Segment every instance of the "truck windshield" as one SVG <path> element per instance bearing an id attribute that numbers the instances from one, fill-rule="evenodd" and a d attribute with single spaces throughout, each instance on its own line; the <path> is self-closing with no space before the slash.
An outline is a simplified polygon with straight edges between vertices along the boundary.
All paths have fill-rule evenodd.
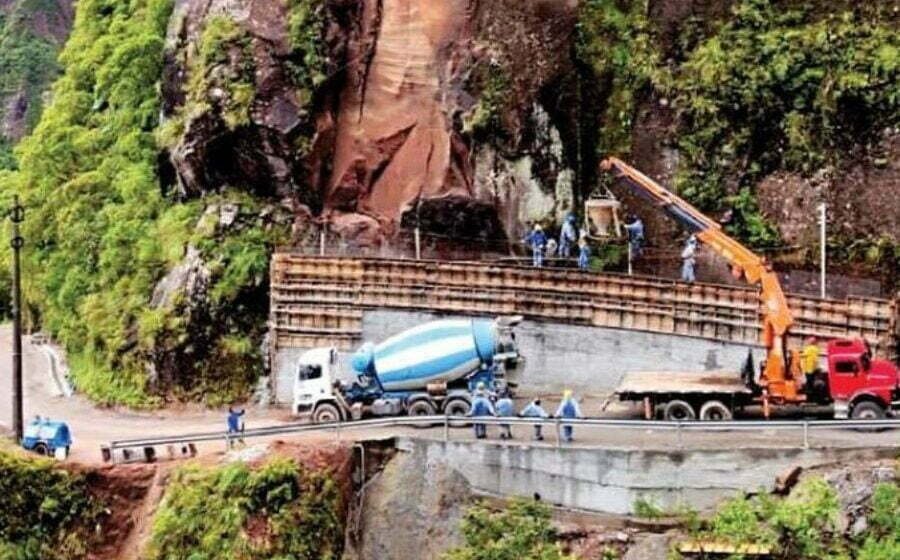
<path id="1" fill-rule="evenodd" d="M 298 373 L 298 379 L 301 381 L 317 379 L 322 376 L 322 370 L 321 366 L 317 365 L 305 365 L 307 366 L 300 365 Z"/>

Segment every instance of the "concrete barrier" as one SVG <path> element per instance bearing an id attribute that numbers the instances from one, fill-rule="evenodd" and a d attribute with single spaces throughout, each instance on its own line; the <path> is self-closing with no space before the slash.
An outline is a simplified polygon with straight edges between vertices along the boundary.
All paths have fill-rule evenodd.
<path id="1" fill-rule="evenodd" d="M 774 490 L 776 477 L 797 466 L 808 468 L 844 462 L 897 457 L 898 449 L 792 449 L 748 448 L 721 450 L 700 449 L 679 451 L 611 448 L 556 448 L 470 442 L 446 442 L 404 437 L 397 440 L 397 447 L 421 460 L 425 468 L 445 466 L 459 472 L 478 491 L 494 495 L 531 497 L 538 493 L 543 501 L 561 506 L 614 514 L 634 514 L 634 504 L 639 499 L 646 500 L 667 511 L 685 507 L 707 512 L 723 499 L 747 492 Z"/>

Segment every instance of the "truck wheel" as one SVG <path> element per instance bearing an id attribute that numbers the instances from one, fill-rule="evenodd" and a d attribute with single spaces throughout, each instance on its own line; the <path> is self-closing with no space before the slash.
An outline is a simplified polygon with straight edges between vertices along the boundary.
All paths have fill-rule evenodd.
<path id="1" fill-rule="evenodd" d="M 664 414 L 664 419 L 668 421 L 692 421 L 696 419 L 696 414 L 692 406 L 687 402 L 680 400 L 672 400 L 665 405 Z"/>
<path id="2" fill-rule="evenodd" d="M 464 417 L 469 413 L 471 406 L 465 399 L 458 398 L 448 401 L 444 408 L 444 412 L 447 416 L 460 417 Z"/>
<path id="3" fill-rule="evenodd" d="M 727 421 L 731 420 L 733 416 L 731 411 L 723 402 L 716 400 L 712 400 L 703 404 L 699 413 L 700 420 L 705 421 Z"/>
<path id="4" fill-rule="evenodd" d="M 46 443 L 40 442 L 34 446 L 33 451 L 39 455 L 47 456 L 50 455 L 50 450 Z"/>
<path id="5" fill-rule="evenodd" d="M 885 410 L 878 404 L 871 401 L 861 401 L 852 408 L 851 418 L 855 420 L 879 420 L 885 418 Z"/>
<path id="6" fill-rule="evenodd" d="M 408 407 L 408 416 L 432 416 L 436 414 L 436 408 L 430 401 L 422 399 L 414 402 Z"/>
<path id="7" fill-rule="evenodd" d="M 330 423 L 341 421 L 340 413 L 337 407 L 329 403 L 325 403 L 319 405 L 315 410 L 313 417 L 313 421 L 315 424 Z"/>

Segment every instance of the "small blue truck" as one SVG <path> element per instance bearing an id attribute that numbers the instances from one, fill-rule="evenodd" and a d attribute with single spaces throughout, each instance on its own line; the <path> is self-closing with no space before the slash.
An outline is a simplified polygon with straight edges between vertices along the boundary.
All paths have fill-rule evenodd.
<path id="1" fill-rule="evenodd" d="M 64 459 L 68 456 L 72 441 L 71 433 L 66 423 L 45 418 L 37 417 L 25 427 L 21 446 L 40 455 L 53 456 L 59 459 Z"/>

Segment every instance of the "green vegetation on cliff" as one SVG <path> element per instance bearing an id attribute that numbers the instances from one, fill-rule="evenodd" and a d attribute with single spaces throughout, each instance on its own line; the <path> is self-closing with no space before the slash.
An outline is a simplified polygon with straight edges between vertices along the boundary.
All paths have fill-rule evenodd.
<path id="1" fill-rule="evenodd" d="M 163 193 L 157 171 L 157 149 L 154 137 L 160 109 L 159 81 L 162 73 L 165 28 L 171 11 L 171 0 L 82 0 L 78 5 L 74 30 L 60 58 L 64 73 L 53 87 L 53 98 L 32 135 L 18 146 L 21 171 L 1 177 L 4 196 L 18 191 L 29 211 L 23 230 L 27 240 L 25 288 L 35 323 L 61 341 L 70 355 L 75 385 L 97 402 L 135 406 L 154 404 L 154 394 L 173 391 L 194 398 L 209 390 L 208 402 L 215 403 L 245 395 L 262 366 L 258 345 L 265 314 L 258 301 L 264 300 L 268 253 L 284 234 L 284 229 L 259 217 L 261 204 L 251 197 L 230 191 L 201 200 L 180 202 Z M 208 281 L 198 302 L 176 285 L 174 294 L 161 294 L 156 305 L 150 305 L 156 284 L 182 261 L 190 246 L 195 248 Z M 226 206 L 235 207 L 233 225 L 221 226 L 217 212 Z M 235 108 L 236 118 L 243 116 L 243 109 Z"/>
<path id="2" fill-rule="evenodd" d="M 6 121 L 8 110 L 19 110 L 16 106 L 24 103 L 24 129 L 16 132 L 27 132 L 35 126 L 42 110 L 41 94 L 47 89 L 59 70 L 55 59 L 60 45 L 38 35 L 31 27 L 33 19 L 47 12 L 60 9 L 53 3 L 20 0 L 12 3 L 7 14 L 0 13 L 0 123 Z M 0 169 L 10 169 L 16 167 L 12 151 L 12 138 L 6 138 L 0 132 Z"/>
<path id="3" fill-rule="evenodd" d="M 17 452 L 10 452 L 0 449 L 0 558 L 20 560 L 76 560 L 85 556 L 93 536 L 93 528 L 102 513 L 102 506 L 90 496 L 84 477 L 59 469 L 51 460 L 21 457 Z"/>
<path id="4" fill-rule="evenodd" d="M 258 559 L 333 560 L 341 557 L 344 537 L 342 496 L 338 486 L 328 474 L 308 471 L 288 459 L 275 459 L 258 468 L 251 468 L 240 462 L 212 470 L 187 466 L 176 473 L 168 488 L 154 521 L 148 558 L 152 560 L 199 560 Z"/>
<path id="5" fill-rule="evenodd" d="M 254 67 L 249 38 L 234 20 L 226 16 L 218 15 L 209 19 L 205 24 L 197 45 L 196 53 L 188 62 L 188 80 L 185 104 L 179 108 L 177 113 L 163 124 L 156 135 L 163 147 L 171 148 L 178 143 L 189 121 L 212 112 L 215 107 L 228 129 L 232 130 L 250 123 L 250 110 L 256 93 L 253 81 Z M 232 57 L 238 60 L 237 64 L 229 64 Z"/>
<path id="6" fill-rule="evenodd" d="M 682 161 L 676 185 L 689 198 L 706 209 L 720 211 L 732 205 L 745 218 L 756 212 L 751 187 L 773 170 L 786 169 L 808 174 L 827 164 L 837 164 L 858 146 L 866 147 L 885 127 L 900 123 L 900 35 L 895 24 L 852 11 L 824 14 L 812 9 L 790 10 L 767 0 L 744 0 L 735 7 L 732 19 L 713 36 L 700 43 L 679 70 L 673 86 L 682 121 L 678 140 Z M 774 233 L 751 217 L 743 225 L 743 233 L 753 244 L 771 243 Z"/>
<path id="7" fill-rule="evenodd" d="M 667 100 L 674 110 L 676 143 L 680 155 L 675 187 L 703 210 L 718 213 L 733 209 L 732 231 L 754 246 L 768 246 L 777 241 L 777 232 L 760 217 L 753 189 L 758 181 L 777 169 L 810 174 L 826 165 L 836 165 L 866 149 L 884 128 L 900 124 L 900 37 L 891 8 L 821 10 L 815 2 L 781 2 L 774 0 L 741 0 L 734 4 L 732 15 L 720 25 L 699 26 L 689 20 L 671 58 L 662 59 L 659 32 L 647 23 L 647 0 L 587 0 L 580 8 L 577 51 L 579 57 L 608 88 L 598 144 L 603 154 L 623 155 L 630 151 L 635 115 L 634 98 L 642 93 Z"/>
<path id="8" fill-rule="evenodd" d="M 467 512 L 462 523 L 463 545 L 448 552 L 443 556 L 444 560 L 566 560 L 572 558 L 563 553 L 556 541 L 556 533 L 552 526 L 550 508 L 544 504 L 531 500 L 515 499 L 505 508 L 499 511 L 495 511 L 483 505 L 476 505 Z"/>
<path id="9" fill-rule="evenodd" d="M 840 504 L 835 490 L 822 478 L 810 478 L 801 482 L 786 499 L 778 499 L 764 494 L 755 497 L 730 500 L 720 507 L 714 517 L 707 521 L 693 520 L 695 537 L 739 545 L 759 545 L 772 551 L 771 558 L 787 560 L 887 560 L 900 557 L 900 486 L 896 482 L 880 483 L 875 486 L 873 494 L 864 512 L 868 518 L 867 527 L 859 536 L 846 538 L 840 527 Z M 734 560 L 743 560 L 745 555 L 733 555 Z"/>

